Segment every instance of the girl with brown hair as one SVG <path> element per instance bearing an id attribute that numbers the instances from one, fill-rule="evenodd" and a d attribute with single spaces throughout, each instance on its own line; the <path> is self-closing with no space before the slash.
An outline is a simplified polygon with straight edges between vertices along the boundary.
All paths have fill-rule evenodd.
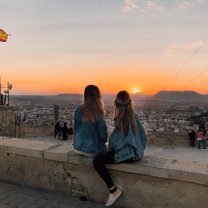
<path id="1" fill-rule="evenodd" d="M 109 198 L 105 204 L 107 207 L 113 204 L 120 195 L 121 195 L 122 191 L 116 187 L 112 180 L 111 176 L 109 172 L 105 166 L 107 164 L 112 164 L 124 162 L 133 162 L 138 160 L 143 157 L 144 151 L 146 144 L 147 140 L 143 126 L 142 126 L 139 118 L 134 111 L 132 106 L 132 102 L 129 94 L 125 91 L 120 91 L 117 95 L 114 104 L 114 108 L 115 118 L 114 120 L 115 124 L 115 128 L 111 135 L 109 139 L 109 151 L 100 154 L 95 157 L 93 161 L 93 165 L 98 173 L 104 181 L 109 189 Z"/>

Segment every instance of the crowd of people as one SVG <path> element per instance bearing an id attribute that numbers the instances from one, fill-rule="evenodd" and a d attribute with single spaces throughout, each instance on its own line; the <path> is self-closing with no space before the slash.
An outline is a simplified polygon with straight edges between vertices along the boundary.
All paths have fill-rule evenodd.
<path id="1" fill-rule="evenodd" d="M 197 146 L 200 150 L 201 146 L 203 149 L 206 149 L 208 137 L 208 133 L 204 127 L 204 126 L 201 127 L 197 130 L 199 131 L 195 131 L 194 129 L 188 134 L 190 142 L 190 146 L 193 147 Z"/>
<path id="2" fill-rule="evenodd" d="M 126 163 L 131 163 L 140 160 L 143 156 L 147 140 L 145 132 L 138 115 L 134 112 L 130 96 L 127 91 L 120 91 L 116 96 L 113 107 L 114 113 L 114 124 L 115 128 L 109 137 L 105 117 L 105 112 L 100 91 L 98 87 L 94 85 L 88 85 L 84 91 L 84 99 L 83 104 L 77 107 L 74 114 L 73 141 L 73 149 L 75 153 L 85 157 L 92 157 L 92 162 L 95 170 L 104 182 L 109 190 L 109 196 L 105 204 L 108 207 L 112 205 L 117 199 L 121 195 L 122 191 L 119 186 L 115 185 L 107 168 L 106 169 L 106 164 Z M 67 132 L 70 130 L 65 122 L 62 128 L 58 121 L 55 127 L 54 136 L 60 139 L 62 135 L 63 140 L 67 140 Z"/>

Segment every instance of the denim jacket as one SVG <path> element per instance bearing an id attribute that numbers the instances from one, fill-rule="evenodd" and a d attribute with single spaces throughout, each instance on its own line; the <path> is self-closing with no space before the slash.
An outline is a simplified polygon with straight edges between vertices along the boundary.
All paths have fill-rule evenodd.
<path id="1" fill-rule="evenodd" d="M 143 157 L 144 153 L 144 150 L 146 146 L 147 140 L 143 126 L 141 124 L 139 117 L 135 114 L 136 123 L 137 125 L 137 129 L 136 134 L 134 134 L 130 124 L 129 125 L 129 132 L 127 136 L 126 136 L 121 132 L 117 132 L 115 129 L 110 136 L 109 141 L 109 149 L 115 151 L 115 157 L 114 159 L 115 163 L 118 163 L 126 160 L 132 158 L 136 161 Z"/>
<path id="2" fill-rule="evenodd" d="M 107 127 L 105 122 L 103 118 L 96 122 L 88 122 L 90 121 L 84 122 L 82 120 L 81 109 L 80 105 L 76 110 L 74 116 L 74 128 L 73 145 L 75 150 L 78 150 L 82 152 L 95 154 L 95 155 L 102 152 L 106 150 L 106 146 L 105 144 L 107 141 L 108 134 L 107 133 Z"/>

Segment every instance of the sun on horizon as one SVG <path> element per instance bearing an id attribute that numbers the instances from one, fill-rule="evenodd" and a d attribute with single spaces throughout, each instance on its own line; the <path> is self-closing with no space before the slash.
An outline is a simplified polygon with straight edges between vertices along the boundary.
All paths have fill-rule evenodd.
<path id="1" fill-rule="evenodd" d="M 131 88 L 130 89 L 130 93 L 133 94 L 140 93 L 142 91 L 140 87 L 133 87 Z"/>

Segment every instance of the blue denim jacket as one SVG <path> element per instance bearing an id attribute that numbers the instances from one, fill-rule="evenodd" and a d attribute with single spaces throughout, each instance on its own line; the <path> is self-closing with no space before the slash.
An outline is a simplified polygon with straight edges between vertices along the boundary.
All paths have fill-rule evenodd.
<path id="1" fill-rule="evenodd" d="M 115 150 L 115 163 L 118 163 L 126 160 L 132 158 L 136 161 L 143 157 L 144 153 L 144 150 L 146 146 L 147 140 L 144 129 L 140 121 L 139 117 L 135 113 L 135 117 L 137 126 L 137 130 L 136 134 L 134 134 L 130 124 L 128 125 L 130 126 L 128 135 L 126 136 L 122 133 L 121 132 L 117 132 L 114 130 L 110 136 L 109 141 L 109 149 L 111 150 Z"/>
<path id="2" fill-rule="evenodd" d="M 97 154 L 102 152 L 106 150 L 106 146 L 105 144 L 107 141 L 108 134 L 107 131 L 107 127 L 105 122 L 104 119 L 100 119 L 99 121 L 95 122 L 88 122 L 90 121 L 84 122 L 82 120 L 81 109 L 80 105 L 76 110 L 74 116 L 74 130 L 73 143 L 74 149 L 84 152 L 89 153 Z"/>

